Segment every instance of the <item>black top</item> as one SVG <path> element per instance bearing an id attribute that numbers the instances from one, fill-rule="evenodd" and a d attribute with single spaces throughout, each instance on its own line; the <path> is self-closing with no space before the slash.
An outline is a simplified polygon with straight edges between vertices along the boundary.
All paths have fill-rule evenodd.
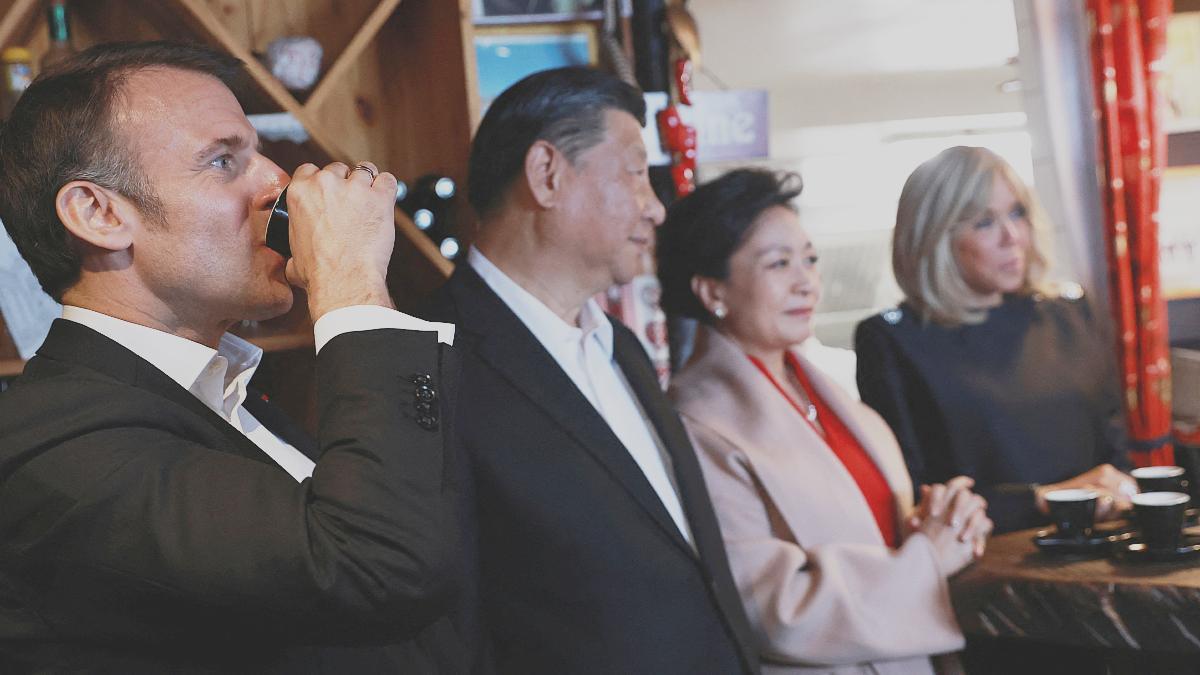
<path id="1" fill-rule="evenodd" d="M 989 501 L 988 512 L 999 532 L 1035 526 L 1046 521 L 1033 502 L 1031 483 L 1051 483 L 1067 479 L 1106 462 L 1125 469 L 1127 448 L 1114 355 L 1094 321 L 1086 300 L 1034 296 L 1008 296 L 981 324 L 950 327 L 923 321 L 908 304 L 866 319 L 856 327 L 857 379 L 863 401 L 880 413 L 890 425 L 901 445 L 914 485 L 943 482 L 959 474 L 975 478 L 977 491 Z"/>

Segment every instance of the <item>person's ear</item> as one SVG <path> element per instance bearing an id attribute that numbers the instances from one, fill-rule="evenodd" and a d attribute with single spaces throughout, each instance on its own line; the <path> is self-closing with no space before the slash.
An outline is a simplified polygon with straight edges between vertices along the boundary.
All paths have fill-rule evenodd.
<path id="1" fill-rule="evenodd" d="M 692 277 L 690 284 L 693 293 L 708 312 L 719 319 L 723 318 L 727 312 L 727 307 L 725 303 L 725 297 L 726 293 L 725 282 L 714 278 L 697 275 Z"/>
<path id="2" fill-rule="evenodd" d="M 133 242 L 132 206 L 117 194 L 90 181 L 77 180 L 67 183 L 57 192 L 55 204 L 57 215 L 69 232 L 77 238 L 96 247 L 111 251 L 118 251 L 128 249 Z"/>
<path id="3" fill-rule="evenodd" d="M 554 145 L 544 140 L 536 140 L 526 153 L 524 166 L 526 180 L 533 199 L 541 208 L 552 208 L 560 201 L 564 174 L 568 160 Z"/>

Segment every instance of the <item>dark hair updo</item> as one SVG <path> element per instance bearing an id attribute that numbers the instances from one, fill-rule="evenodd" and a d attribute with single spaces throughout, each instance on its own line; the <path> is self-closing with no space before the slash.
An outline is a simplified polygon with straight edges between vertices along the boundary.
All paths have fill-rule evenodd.
<path id="1" fill-rule="evenodd" d="M 802 179 L 797 173 L 746 168 L 730 171 L 719 178 L 700 186 L 692 193 L 673 204 L 657 234 L 657 253 L 658 273 L 662 286 L 662 306 L 665 312 L 710 322 L 713 318 L 692 291 L 691 280 L 696 276 L 726 280 L 729 273 L 729 260 L 748 237 L 753 224 L 762 213 L 774 205 L 796 210 L 792 202 L 802 191 Z"/>

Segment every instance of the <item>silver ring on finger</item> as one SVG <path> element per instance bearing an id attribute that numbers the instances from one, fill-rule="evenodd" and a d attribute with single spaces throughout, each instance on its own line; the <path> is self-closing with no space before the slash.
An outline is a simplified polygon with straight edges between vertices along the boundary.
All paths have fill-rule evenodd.
<path id="1" fill-rule="evenodd" d="M 367 173 L 371 177 L 372 181 L 376 178 L 377 174 L 376 170 L 369 166 L 361 163 L 356 165 L 351 169 L 350 173 L 361 170 Z"/>

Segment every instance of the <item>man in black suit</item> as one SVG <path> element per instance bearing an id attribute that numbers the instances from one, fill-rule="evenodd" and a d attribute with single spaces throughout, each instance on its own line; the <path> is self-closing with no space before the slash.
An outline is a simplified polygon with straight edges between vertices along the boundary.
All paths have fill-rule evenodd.
<path id="1" fill-rule="evenodd" d="M 634 276 L 665 213 L 647 178 L 647 154 L 640 135 L 646 110 L 639 90 L 590 68 L 566 68 L 533 74 L 494 99 L 476 135 L 469 167 L 470 201 L 480 216 L 481 228 L 467 259 L 430 301 L 427 317 L 456 322 L 463 365 L 456 433 L 462 438 L 468 563 L 479 604 L 465 611 L 464 631 L 478 634 L 485 651 L 478 669 L 514 674 L 692 675 L 758 672 L 758 662 L 694 450 L 658 384 L 653 368 L 632 332 L 605 317 L 591 296 Z"/>
<path id="2" fill-rule="evenodd" d="M 443 353 L 436 327 L 393 310 L 384 278 L 394 239 L 394 178 L 370 165 L 300 166 L 289 186 L 292 258 L 286 261 L 263 244 L 267 215 L 288 176 L 257 150 L 256 134 L 228 86 L 241 68 L 236 59 L 195 46 L 151 44 L 99 46 L 57 67 L 29 87 L 0 136 L 0 216 L 45 289 L 64 303 L 64 313 L 20 379 L 0 399 L 0 672 L 436 672 L 413 644 L 398 644 L 439 620 L 449 600 L 453 501 L 445 492 L 444 414 Z M 262 351 L 224 332 L 235 320 L 263 320 L 288 311 L 294 297 L 289 283 L 304 288 L 315 325 L 320 443 L 310 440 L 246 387 Z"/>

